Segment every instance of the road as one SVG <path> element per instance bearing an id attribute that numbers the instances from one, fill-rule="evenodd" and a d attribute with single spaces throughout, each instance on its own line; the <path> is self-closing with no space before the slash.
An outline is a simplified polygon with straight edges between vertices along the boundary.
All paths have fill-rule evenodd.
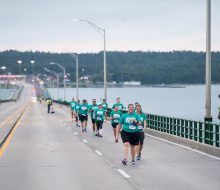
<path id="1" fill-rule="evenodd" d="M 135 189 L 148 189 L 153 190 L 168 189 L 183 190 L 188 189 L 197 190 L 217 190 L 220 186 L 220 161 L 216 159 L 198 153 L 148 136 L 146 136 L 145 146 L 142 155 L 142 160 L 137 162 L 135 166 L 129 165 L 123 167 L 121 163 L 122 157 L 122 143 L 115 144 L 111 126 L 107 123 L 104 124 L 103 138 L 92 137 L 91 124 L 89 125 L 87 133 L 84 133 L 70 121 L 70 114 L 68 108 L 64 107 L 55 106 L 56 114 L 47 114 L 45 105 L 36 102 L 29 105 L 14 133 L 0 160 L 0 184 L 1 190 L 10 190 L 14 189 L 29 190 L 58 190 L 83 189 L 97 190 L 124 189 L 128 190 Z"/>

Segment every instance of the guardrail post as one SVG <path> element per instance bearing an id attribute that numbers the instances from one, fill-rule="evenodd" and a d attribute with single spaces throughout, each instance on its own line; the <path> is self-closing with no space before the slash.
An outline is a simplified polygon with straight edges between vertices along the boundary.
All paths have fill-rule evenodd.
<path id="1" fill-rule="evenodd" d="M 216 125 L 213 125 L 213 129 L 212 133 L 213 139 L 213 146 L 217 147 L 216 146 Z"/>

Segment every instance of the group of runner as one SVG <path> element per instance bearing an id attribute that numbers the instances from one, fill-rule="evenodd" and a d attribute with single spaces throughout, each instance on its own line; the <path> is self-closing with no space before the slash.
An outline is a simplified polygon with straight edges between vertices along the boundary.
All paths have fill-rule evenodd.
<path id="1" fill-rule="evenodd" d="M 90 106 L 86 100 L 82 100 L 81 103 L 79 99 L 77 102 L 73 98 L 70 104 L 72 123 L 75 119 L 76 123 L 76 126 L 82 128 L 82 132 L 87 132 L 87 127 L 88 115 L 90 114 L 92 125 L 93 135 L 99 137 L 103 136 L 102 130 L 103 124 L 105 120 L 110 121 L 113 129 L 114 138 L 116 143 L 118 143 L 120 135 L 123 143 L 123 157 L 122 164 L 127 166 L 127 162 L 129 149 L 130 146 L 131 154 L 131 164 L 134 165 L 135 163 L 135 158 L 140 161 L 141 157 L 141 152 L 143 148 L 144 140 L 145 137 L 144 130 L 147 127 L 146 116 L 142 111 L 141 105 L 137 101 L 134 105 L 129 103 L 127 112 L 123 114 L 123 110 L 126 109 L 122 103 L 120 102 L 120 98 L 118 97 L 110 112 L 109 116 L 106 114 L 108 106 L 104 98 L 101 103 L 97 103 L 95 99 L 92 100 L 92 104 Z"/>

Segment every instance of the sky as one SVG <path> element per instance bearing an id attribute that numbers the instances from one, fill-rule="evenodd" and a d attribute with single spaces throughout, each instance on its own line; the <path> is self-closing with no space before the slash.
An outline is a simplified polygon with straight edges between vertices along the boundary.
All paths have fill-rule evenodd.
<path id="1" fill-rule="evenodd" d="M 72 19 L 85 19 L 106 30 L 106 47 L 107 51 L 165 51 L 182 50 L 205 51 L 206 35 L 206 0 L 0 0 L 0 51 L 11 49 L 26 51 L 30 50 L 35 51 L 66 52 L 75 52 L 79 53 L 94 52 L 98 52 L 103 50 L 103 36 L 99 33 L 91 26 L 85 22 L 73 22 Z M 220 0 L 212 0 L 212 50 L 220 52 Z"/>

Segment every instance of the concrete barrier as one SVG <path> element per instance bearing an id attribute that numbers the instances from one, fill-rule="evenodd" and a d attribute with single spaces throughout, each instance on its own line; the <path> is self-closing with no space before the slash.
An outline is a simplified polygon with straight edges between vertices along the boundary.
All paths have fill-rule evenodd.
<path id="1" fill-rule="evenodd" d="M 162 132 L 147 128 L 145 132 L 148 134 L 171 142 L 185 146 L 199 151 L 212 155 L 220 158 L 220 149 L 206 144 L 202 143 L 187 139 L 183 138 L 173 135 Z"/>

